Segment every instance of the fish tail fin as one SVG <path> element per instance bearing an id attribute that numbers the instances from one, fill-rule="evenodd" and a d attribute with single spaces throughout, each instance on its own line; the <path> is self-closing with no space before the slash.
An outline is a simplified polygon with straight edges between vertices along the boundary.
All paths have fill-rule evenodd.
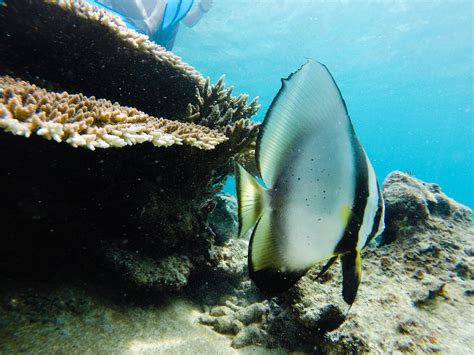
<path id="1" fill-rule="evenodd" d="M 265 196 L 265 189 L 258 183 L 257 179 L 246 171 L 240 164 L 236 163 L 235 172 L 237 190 L 239 225 L 239 237 L 241 237 L 247 233 L 253 225 L 255 225 L 262 215 L 265 208 L 266 201 Z"/>
<path id="2" fill-rule="evenodd" d="M 344 301 L 351 306 L 356 297 L 358 288 L 361 280 L 361 260 L 360 251 L 357 249 L 346 253 L 341 256 L 341 260 L 343 279 L 343 288 L 342 293 Z"/>

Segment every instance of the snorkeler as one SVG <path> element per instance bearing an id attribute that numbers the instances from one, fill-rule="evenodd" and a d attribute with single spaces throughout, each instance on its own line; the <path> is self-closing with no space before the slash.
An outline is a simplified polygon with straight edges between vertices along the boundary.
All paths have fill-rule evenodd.
<path id="1" fill-rule="evenodd" d="M 192 27 L 200 21 L 204 13 L 208 12 L 212 6 L 213 0 L 200 0 L 195 9 L 191 11 L 193 6 L 194 0 L 90 0 L 88 1 L 108 10 L 121 18 L 126 23 L 128 27 L 147 35 L 155 42 L 169 50 L 173 48 L 178 29 L 181 21 L 188 27 Z"/>

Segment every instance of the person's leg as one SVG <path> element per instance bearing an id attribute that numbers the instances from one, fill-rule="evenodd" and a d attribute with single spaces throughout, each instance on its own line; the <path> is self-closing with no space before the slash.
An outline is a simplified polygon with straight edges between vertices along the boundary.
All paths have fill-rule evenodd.
<path id="1" fill-rule="evenodd" d="M 111 4 L 113 9 L 121 13 L 127 17 L 134 20 L 142 20 L 146 19 L 147 15 L 146 11 L 143 5 L 141 0 L 111 0 Z"/>
<path id="2" fill-rule="evenodd" d="M 166 9 L 166 0 L 152 0 L 153 2 L 152 12 L 148 12 L 148 16 L 145 22 L 147 25 L 149 32 L 151 36 L 155 37 L 159 36 L 161 29 L 163 19 Z M 143 0 L 146 2 L 151 1 L 151 0 Z"/>

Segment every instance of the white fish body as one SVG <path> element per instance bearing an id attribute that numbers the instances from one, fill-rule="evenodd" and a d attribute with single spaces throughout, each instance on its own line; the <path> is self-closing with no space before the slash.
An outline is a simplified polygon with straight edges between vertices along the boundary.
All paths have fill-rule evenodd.
<path id="1" fill-rule="evenodd" d="M 314 263 L 330 259 L 323 272 L 340 256 L 342 262 L 344 279 L 343 297 L 351 305 L 355 298 L 360 279 L 360 249 L 383 230 L 383 200 L 375 174 L 367 156 L 355 135 L 344 101 L 331 75 L 325 66 L 310 59 L 305 65 L 283 82 L 282 87 L 271 105 L 261 129 L 257 145 L 257 163 L 262 178 L 268 189 L 261 187 L 254 178 L 239 165 L 236 170 L 241 235 L 256 224 L 250 241 L 249 260 L 250 276 L 260 288 L 272 291 L 282 291 L 292 286 Z"/>

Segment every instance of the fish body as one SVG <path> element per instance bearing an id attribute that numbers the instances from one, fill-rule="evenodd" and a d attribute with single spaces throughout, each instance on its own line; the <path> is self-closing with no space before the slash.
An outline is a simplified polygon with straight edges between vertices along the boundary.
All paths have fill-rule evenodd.
<path id="1" fill-rule="evenodd" d="M 282 82 L 282 86 L 268 111 L 259 133 L 256 152 L 257 166 L 266 188 L 262 187 L 243 167 L 237 164 L 236 171 L 240 229 L 241 236 L 254 227 L 249 246 L 249 275 L 259 288 L 272 292 L 280 292 L 289 288 L 314 264 L 329 259 L 323 273 L 340 257 L 343 273 L 343 299 L 351 305 L 356 295 L 361 276 L 360 263 L 360 250 L 384 229 L 384 206 L 382 194 L 373 168 L 354 131 L 342 96 L 334 80 L 325 66 L 310 59 L 306 64 Z"/>

